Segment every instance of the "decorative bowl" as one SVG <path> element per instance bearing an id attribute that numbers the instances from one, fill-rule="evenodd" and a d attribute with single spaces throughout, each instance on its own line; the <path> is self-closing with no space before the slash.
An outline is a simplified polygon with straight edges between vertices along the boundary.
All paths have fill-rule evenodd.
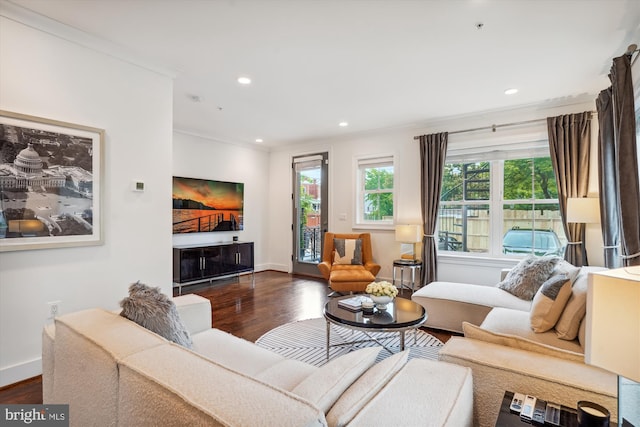
<path id="1" fill-rule="evenodd" d="M 387 308 L 387 304 L 393 301 L 394 298 L 390 296 L 385 295 L 383 296 L 379 296 L 369 295 L 372 301 L 376 304 L 376 308 L 380 310 L 384 310 Z"/>

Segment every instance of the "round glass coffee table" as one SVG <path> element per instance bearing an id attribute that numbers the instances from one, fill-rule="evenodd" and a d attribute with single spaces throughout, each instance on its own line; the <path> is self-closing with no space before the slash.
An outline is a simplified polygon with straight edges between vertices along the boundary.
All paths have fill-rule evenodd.
<path id="1" fill-rule="evenodd" d="M 339 304 L 340 300 L 353 297 L 349 295 L 330 299 L 324 307 L 324 316 L 327 324 L 326 339 L 327 358 L 329 360 L 331 323 L 363 332 L 368 338 L 367 342 L 373 340 L 390 352 L 386 346 L 366 332 L 387 332 L 400 334 L 400 345 L 401 351 L 405 349 L 405 332 L 409 330 L 417 330 L 426 320 L 428 316 L 423 306 L 405 298 L 396 297 L 392 302 L 388 304 L 386 310 L 380 310 L 375 308 L 373 314 L 366 314 L 361 310 L 355 311 L 343 308 Z M 340 345 L 351 345 L 362 341 L 358 341 Z"/>

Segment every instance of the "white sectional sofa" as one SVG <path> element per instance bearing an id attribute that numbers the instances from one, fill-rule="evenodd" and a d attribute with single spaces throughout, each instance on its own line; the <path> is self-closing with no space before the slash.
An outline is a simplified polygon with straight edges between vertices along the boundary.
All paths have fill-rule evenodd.
<path id="1" fill-rule="evenodd" d="M 439 353 L 440 360 L 471 368 L 473 372 L 474 390 L 474 424 L 483 427 L 493 426 L 498 415 L 504 391 L 520 392 L 533 395 L 545 400 L 574 408 L 580 399 L 599 403 L 611 411 L 613 420 L 617 415 L 617 378 L 614 374 L 584 363 L 584 327 L 586 322 L 582 320 L 577 339 L 560 339 L 554 329 L 540 333 L 533 332 L 530 322 L 531 301 L 526 301 L 496 287 L 457 283 L 434 282 L 414 293 L 412 299 L 425 307 L 428 313 L 427 326 L 462 333 L 464 337 L 452 336 Z M 599 267 L 582 267 L 573 284 L 573 288 L 585 287 L 589 273 L 604 269 Z"/>
<path id="2" fill-rule="evenodd" d="M 193 350 L 177 345 L 115 313 L 100 309 L 90 309 L 62 316 L 43 330 L 43 402 L 70 404 L 70 426 L 186 426 L 214 425 L 235 426 L 306 426 L 347 425 L 351 426 L 398 425 L 472 426 L 473 388 L 470 369 L 442 362 L 417 359 L 406 362 L 408 352 L 399 353 L 373 365 L 379 348 L 362 349 L 334 359 L 321 368 L 284 358 L 254 344 L 211 327 L 211 309 L 208 300 L 192 295 L 175 298 L 181 317 L 190 333 L 193 343 Z"/>

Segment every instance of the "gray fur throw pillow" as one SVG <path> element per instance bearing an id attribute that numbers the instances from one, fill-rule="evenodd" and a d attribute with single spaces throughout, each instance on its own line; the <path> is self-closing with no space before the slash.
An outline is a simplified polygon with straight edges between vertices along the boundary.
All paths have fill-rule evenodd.
<path id="1" fill-rule="evenodd" d="M 120 305 L 122 308 L 120 315 L 171 341 L 190 349 L 192 346 L 192 341 L 189 333 L 180 318 L 176 307 L 173 301 L 167 296 L 161 293 L 159 287 L 150 287 L 137 281 L 129 286 L 129 296 L 120 301 Z"/>
<path id="2" fill-rule="evenodd" d="M 524 300 L 531 301 L 542 284 L 550 277 L 553 272 L 554 268 L 561 258 L 556 256 L 537 257 L 530 255 L 517 264 L 497 286 L 502 289 Z"/>

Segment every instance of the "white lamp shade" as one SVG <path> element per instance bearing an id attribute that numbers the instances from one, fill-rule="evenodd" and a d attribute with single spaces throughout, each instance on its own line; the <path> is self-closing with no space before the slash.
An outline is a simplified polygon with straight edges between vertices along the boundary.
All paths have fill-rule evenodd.
<path id="1" fill-rule="evenodd" d="M 408 243 L 417 243 L 422 241 L 422 233 L 421 226 L 417 225 L 397 225 L 395 228 L 395 240 L 399 242 Z"/>
<path id="2" fill-rule="evenodd" d="M 566 214 L 568 223 L 600 223 L 600 213 L 599 198 L 567 198 L 567 210 Z"/>
<path id="3" fill-rule="evenodd" d="M 600 272 L 590 274 L 587 298 L 585 359 L 586 363 L 603 368 L 633 381 L 640 382 L 640 266 L 636 267 L 628 267 Z"/>

